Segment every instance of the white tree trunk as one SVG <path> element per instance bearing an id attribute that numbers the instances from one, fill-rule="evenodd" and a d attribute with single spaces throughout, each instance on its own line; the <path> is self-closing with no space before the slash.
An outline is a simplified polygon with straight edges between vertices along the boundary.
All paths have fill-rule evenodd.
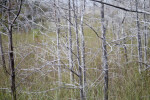
<path id="1" fill-rule="evenodd" d="M 83 87 L 84 96 L 84 100 L 86 100 L 86 86 L 87 88 L 86 83 L 86 72 L 85 59 L 85 41 L 84 34 L 83 23 L 85 10 L 85 6 L 86 0 L 83 0 L 82 5 L 81 12 L 80 25 L 80 31 L 81 45 L 80 44 L 81 48 L 81 65 L 83 77 L 83 85 L 82 89 Z"/>
<path id="2" fill-rule="evenodd" d="M 81 100 L 84 100 L 84 92 L 82 86 L 83 88 L 83 84 L 82 75 L 83 77 L 82 73 L 81 60 L 80 52 L 80 48 L 78 47 L 80 47 L 79 42 L 79 38 L 78 25 L 77 15 L 78 11 L 76 10 L 78 9 L 77 6 L 78 7 L 77 3 L 78 5 L 78 1 L 76 0 L 76 4 L 77 8 L 76 6 L 75 8 L 75 0 L 73 0 L 73 5 L 74 11 L 73 9 L 74 13 L 75 23 L 74 21 L 75 25 L 75 28 L 76 38 L 77 52 L 77 59 L 79 71 L 78 74 L 79 74 L 79 78 L 80 92 L 80 96 Z"/>
<path id="3" fill-rule="evenodd" d="M 58 5 L 59 7 L 59 0 L 54 0 L 55 12 L 55 18 L 56 28 L 57 42 L 57 57 L 58 71 L 58 75 L 59 87 L 61 84 L 62 80 L 61 69 L 60 56 L 60 17 L 59 19 L 60 15 L 59 17 L 59 12 L 57 8 Z"/>
<path id="4" fill-rule="evenodd" d="M 139 16 L 138 12 L 136 13 L 137 15 L 136 14 L 137 26 L 137 40 L 138 44 L 137 42 L 138 46 L 138 55 L 139 69 L 139 73 L 141 73 L 142 65 L 142 49 L 141 36 L 140 29 Z M 138 11 L 138 0 L 136 0 L 136 11 Z"/>
<path id="5" fill-rule="evenodd" d="M 107 51 L 106 44 L 107 46 L 106 41 L 106 28 L 105 24 L 104 9 L 104 4 L 102 4 L 101 7 L 101 23 L 102 37 L 102 53 L 103 51 L 102 59 L 103 65 L 104 79 L 104 100 L 108 100 L 108 62 L 107 55 Z"/>
<path id="6" fill-rule="evenodd" d="M 85 91 L 86 87 L 86 72 L 85 59 L 85 42 L 84 38 L 83 25 L 83 16 L 81 16 L 81 20 L 80 27 L 81 31 L 80 29 L 81 35 L 80 33 L 81 37 L 81 64 L 83 79 L 83 85 L 84 97 L 86 94 L 86 89 Z"/>
<path id="7" fill-rule="evenodd" d="M 123 40 L 123 45 L 124 51 L 124 55 L 126 63 L 128 62 L 127 47 L 126 46 L 126 38 L 125 39 L 124 37 L 126 37 L 126 34 L 124 31 L 124 24 L 125 16 L 122 16 L 123 20 L 121 24 L 122 26 L 121 27 L 122 35 L 124 39 Z M 122 15 L 123 15 L 123 14 L 122 13 Z"/>
<path id="8" fill-rule="evenodd" d="M 147 29 L 146 18 L 146 14 L 144 14 L 144 47 L 145 45 L 144 50 L 144 63 L 146 63 L 145 67 L 147 67 L 147 45 L 148 47 L 147 43 L 148 45 L 147 33 Z M 146 0 L 144 0 L 144 11 L 146 8 Z"/>
<path id="9" fill-rule="evenodd" d="M 71 22 L 71 0 L 68 0 L 68 34 L 69 40 L 68 38 L 69 46 L 69 66 L 72 71 L 73 69 L 73 60 L 72 47 L 72 35 Z M 74 75 L 71 71 L 70 74 L 70 80 L 72 84 L 74 80 Z"/>
<path id="10" fill-rule="evenodd" d="M 4 55 L 3 48 L 2 43 L 3 45 L 2 41 L 1 32 L 0 33 L 0 52 L 2 61 L 2 65 L 5 72 L 8 73 L 6 67 L 5 56 Z"/>

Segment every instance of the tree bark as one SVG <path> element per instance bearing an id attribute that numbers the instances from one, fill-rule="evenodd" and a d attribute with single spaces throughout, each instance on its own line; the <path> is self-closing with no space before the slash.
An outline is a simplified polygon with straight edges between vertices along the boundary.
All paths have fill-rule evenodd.
<path id="1" fill-rule="evenodd" d="M 127 64 L 128 60 L 128 57 L 127 52 L 128 54 L 126 44 L 126 38 L 124 38 L 123 41 L 124 54 L 125 60 Z M 123 38 L 124 37 L 126 36 L 126 35 L 124 31 L 124 23 L 125 17 L 121 17 L 123 18 L 121 25 Z"/>
<path id="2" fill-rule="evenodd" d="M 72 48 L 72 35 L 71 22 L 71 0 L 68 0 L 68 32 L 69 40 L 68 38 L 69 44 L 69 66 L 72 71 L 73 69 L 73 61 Z M 74 75 L 71 71 L 70 74 L 70 80 L 72 84 L 74 80 Z"/>
<path id="3" fill-rule="evenodd" d="M 14 56 L 13 43 L 13 34 L 12 36 L 13 32 L 13 26 L 19 15 L 21 11 L 22 5 L 22 1 L 24 0 L 20 0 L 20 5 L 17 13 L 15 17 L 14 18 L 13 20 L 11 14 L 12 13 L 11 10 L 13 1 L 12 3 L 11 0 L 9 0 L 8 3 L 8 50 L 9 62 L 10 74 L 11 82 L 11 86 L 12 100 L 17 100 L 16 87 L 16 81 L 15 66 Z"/>
<path id="4" fill-rule="evenodd" d="M 139 73 L 141 73 L 142 65 L 142 49 L 141 36 L 140 29 L 139 16 L 138 12 L 136 13 L 137 27 L 137 40 L 138 44 L 137 42 L 138 46 L 138 55 L 139 69 Z M 138 0 L 136 0 L 136 11 L 138 11 Z"/>
<path id="5" fill-rule="evenodd" d="M 11 72 L 11 88 L 12 96 L 12 100 L 17 100 L 16 95 L 16 89 L 15 78 L 16 74 L 15 76 L 15 71 L 14 58 L 13 47 L 12 34 L 12 27 L 10 24 L 9 28 L 9 32 L 8 36 L 9 40 L 9 65 Z"/>
<path id="6" fill-rule="evenodd" d="M 1 32 L 0 33 L 0 49 L 2 62 L 2 65 L 5 73 L 8 74 L 8 72 L 6 66 L 5 58 L 3 50 L 3 45 L 2 41 Z"/>
<path id="7" fill-rule="evenodd" d="M 15 77 L 15 70 L 14 55 L 13 46 L 12 29 L 13 28 L 12 24 L 9 24 L 8 27 L 8 31 L 9 31 L 8 35 L 8 39 L 9 45 L 8 44 L 9 52 L 8 51 L 9 58 L 9 66 L 11 73 L 10 72 L 11 78 L 11 86 L 12 100 L 17 100 L 16 94 L 16 90 Z M 11 18 L 11 14 L 10 10 L 8 12 L 8 22 L 11 23 L 11 19 L 9 18 Z M 12 4 L 11 0 L 9 0 L 9 10 L 10 8 L 11 10 L 11 2 Z"/>
<path id="8" fill-rule="evenodd" d="M 123 41 L 124 54 L 125 60 L 127 64 L 128 61 L 127 48 L 126 45 L 126 40 L 124 37 Z M 124 27 L 123 22 L 122 24 L 122 30 L 123 38 L 124 36 L 125 38 Z"/>
<path id="9" fill-rule="evenodd" d="M 60 22 L 59 13 L 57 9 L 57 6 L 59 6 L 59 0 L 58 1 L 54 0 L 55 12 L 55 16 L 56 28 L 57 42 L 57 57 L 58 71 L 58 75 L 59 87 L 61 84 L 62 80 L 61 69 L 60 56 Z"/>
<path id="10" fill-rule="evenodd" d="M 87 88 L 86 83 L 86 72 L 85 59 L 85 42 L 84 33 L 83 24 L 85 9 L 85 4 L 86 0 L 84 0 L 82 5 L 81 12 L 81 18 L 80 22 L 81 20 L 80 25 L 80 29 L 81 43 L 81 65 L 83 76 L 83 85 L 82 89 L 83 87 L 83 93 L 84 91 L 83 97 L 84 99 L 82 100 L 86 100 L 86 86 Z"/>
<path id="11" fill-rule="evenodd" d="M 144 50 L 144 63 L 147 63 L 147 45 L 148 47 L 147 43 L 148 45 L 147 33 L 147 29 L 146 18 L 146 14 L 144 14 L 144 47 L 145 45 Z M 144 0 L 144 10 L 146 10 L 146 0 Z M 145 66 L 147 69 L 147 64 Z"/>
<path id="12" fill-rule="evenodd" d="M 104 5 L 102 2 L 101 9 L 101 23 L 102 37 L 102 53 L 103 51 L 102 59 L 103 65 L 104 79 L 104 100 L 108 100 L 108 62 L 107 59 L 108 61 L 107 56 L 107 51 L 106 44 L 107 46 L 106 41 L 106 28 L 105 24 L 104 9 Z"/>

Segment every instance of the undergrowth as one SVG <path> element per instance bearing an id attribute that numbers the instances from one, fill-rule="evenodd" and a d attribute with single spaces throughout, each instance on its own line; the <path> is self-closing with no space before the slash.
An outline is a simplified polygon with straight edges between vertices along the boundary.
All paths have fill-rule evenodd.
<path id="1" fill-rule="evenodd" d="M 75 82 L 74 85 L 78 86 L 74 89 L 70 84 L 70 71 L 63 68 L 62 77 L 62 83 L 60 87 L 58 84 L 57 67 L 55 61 L 53 66 L 47 63 L 48 62 L 54 60 L 55 56 L 55 52 L 51 52 L 51 49 L 55 51 L 55 48 L 50 48 L 53 44 L 49 38 L 50 37 L 54 36 L 54 34 L 48 34 L 48 37 L 38 33 L 33 35 L 32 32 L 27 34 L 13 34 L 14 41 L 16 72 L 17 96 L 18 100 L 80 100 L 80 91 L 78 87 L 79 86 L 78 82 L 78 78 L 79 77 L 75 76 Z M 121 59 L 119 64 L 112 62 L 117 59 L 114 51 L 112 51 L 109 60 L 109 100 L 150 100 L 150 89 L 149 85 L 150 83 L 149 71 L 147 70 L 139 74 L 138 70 L 138 66 L 137 62 L 133 61 L 127 64 L 124 62 L 123 55 L 119 55 Z M 103 77 L 101 63 L 101 58 L 100 39 L 96 37 L 96 36 L 90 29 L 85 31 L 86 48 L 87 80 L 87 90 L 86 88 L 87 96 L 86 94 L 87 100 L 103 100 Z M 2 66 L 0 68 L 1 71 L 0 76 L 0 88 L 4 88 L 0 90 L 0 100 L 11 100 L 10 82 L 9 76 L 4 73 Z M 3 36 L 4 45 L 5 53 L 7 50 L 7 40 L 6 36 Z M 67 63 L 67 58 L 62 57 L 63 61 Z M 56 39 L 52 41 L 56 44 Z M 75 65 L 76 70 L 78 70 L 77 66 Z M 6 59 L 9 58 L 5 54 Z M 62 55 L 66 55 L 63 52 Z M 130 55 L 128 55 L 128 56 L 130 60 Z M 32 70 L 26 70 L 28 69 L 34 69 Z M 7 67 L 8 65 L 8 60 L 7 61 Z M 110 51 L 110 49 L 107 50 Z"/>

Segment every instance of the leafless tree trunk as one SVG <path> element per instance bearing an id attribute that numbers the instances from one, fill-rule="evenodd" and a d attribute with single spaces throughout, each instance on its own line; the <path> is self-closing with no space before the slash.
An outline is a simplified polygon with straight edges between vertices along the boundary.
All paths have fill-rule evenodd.
<path id="1" fill-rule="evenodd" d="M 14 58 L 13 47 L 12 34 L 12 27 L 13 26 L 9 25 L 9 32 L 8 36 L 9 40 L 9 65 L 11 72 L 11 87 L 12 97 L 13 95 L 12 100 L 16 100 L 16 90 L 15 77 L 16 76 L 15 73 L 15 69 L 14 65 L 15 67 L 14 62 Z"/>
<path id="2" fill-rule="evenodd" d="M 123 41 L 124 54 L 125 60 L 127 64 L 128 61 L 127 48 L 126 45 L 126 40 L 124 37 Z M 123 25 L 124 26 L 122 22 L 122 31 L 123 36 L 125 37 L 124 29 L 123 28 L 124 28 Z"/>
<path id="3" fill-rule="evenodd" d="M 104 5 L 102 2 L 101 9 L 101 23 L 102 37 L 102 49 L 103 53 L 102 58 L 103 65 L 104 77 L 104 100 L 108 100 L 108 62 L 107 59 L 108 61 L 107 56 L 107 51 L 106 44 L 107 46 L 106 41 L 106 28 L 105 24 L 104 9 Z"/>
<path id="4" fill-rule="evenodd" d="M 8 31 L 9 31 L 8 35 L 8 39 L 9 45 L 8 44 L 9 50 L 8 54 L 9 56 L 9 65 L 11 73 L 11 86 L 12 100 L 17 100 L 16 95 L 16 85 L 15 81 L 16 83 L 15 79 L 16 75 L 15 74 L 15 68 L 14 57 L 13 44 L 12 31 L 13 27 L 12 24 L 9 24 L 8 27 Z M 11 12 L 9 9 L 8 14 L 8 22 L 11 23 L 11 18 L 10 20 L 11 16 Z M 9 0 L 9 8 L 10 10 L 12 5 L 11 2 L 12 4 L 11 0 Z"/>
<path id="5" fill-rule="evenodd" d="M 58 75 L 59 85 L 61 85 L 62 80 L 61 69 L 60 56 L 60 17 L 59 19 L 60 15 L 59 17 L 59 11 L 56 9 L 58 9 L 57 6 L 59 6 L 59 0 L 58 1 L 54 0 L 55 12 L 55 16 L 56 28 L 57 42 L 57 56 L 58 62 L 57 60 L 58 66 Z"/>
<path id="6" fill-rule="evenodd" d="M 1 32 L 0 33 L 0 50 L 1 54 L 2 64 L 3 68 L 7 75 L 7 72 L 6 65 L 5 58 L 3 50 L 3 46 L 2 43 L 3 45 L 2 41 Z"/>
<path id="7" fill-rule="evenodd" d="M 2 36 L 2 32 L 0 32 L 0 50 L 2 62 L 2 65 L 5 73 L 8 74 L 9 74 L 9 73 L 6 67 L 6 62 L 4 53 L 3 46 Z M 6 8 L 1 8 L 1 19 L 2 19 L 6 18 L 3 16 L 6 10 L 4 9 Z M 8 1 L 2 0 L 2 5 L 5 6 L 6 6 L 6 2 Z"/>
<path id="8" fill-rule="evenodd" d="M 8 49 L 9 63 L 9 67 L 11 72 L 10 73 L 11 82 L 11 86 L 12 100 L 17 100 L 16 91 L 16 81 L 15 66 L 14 57 L 13 42 L 13 34 L 12 36 L 13 32 L 13 28 L 14 24 L 18 17 L 21 11 L 22 5 L 22 0 L 20 2 L 19 8 L 17 13 L 13 19 L 12 16 L 12 12 L 11 11 L 12 7 L 12 3 L 14 3 L 10 1 L 12 0 L 9 0 L 8 3 Z"/>
<path id="9" fill-rule="evenodd" d="M 147 63 L 147 46 L 148 42 L 147 37 L 147 29 L 146 18 L 146 14 L 144 14 L 144 47 L 145 45 L 144 50 L 144 62 Z M 146 8 L 146 0 L 144 0 L 144 11 Z M 144 66 L 147 67 L 147 66 L 148 65 Z"/>
<path id="10" fill-rule="evenodd" d="M 79 46 L 80 48 L 79 42 L 79 38 L 78 25 L 77 12 L 78 14 L 77 10 L 78 8 L 77 7 L 78 7 L 77 4 L 78 4 L 77 0 L 76 0 L 76 4 L 77 8 L 76 6 L 75 8 L 75 0 L 73 0 L 73 10 L 75 21 L 75 28 L 76 38 L 77 52 L 77 57 L 79 72 L 79 84 L 81 88 L 80 89 L 80 96 L 81 100 L 85 100 L 84 97 L 83 83 L 83 81 L 82 76 L 83 78 L 82 72 L 81 59 L 80 53 L 80 49 Z"/>
<path id="11" fill-rule="evenodd" d="M 81 18 L 80 22 L 81 20 L 80 25 L 80 29 L 81 43 L 81 65 L 83 76 L 83 88 L 82 86 L 84 94 L 83 95 L 84 100 L 86 100 L 86 86 L 87 88 L 86 83 L 86 72 L 85 59 L 85 43 L 84 34 L 83 23 L 85 10 L 85 6 L 86 0 L 83 0 L 81 11 Z"/>
<path id="12" fill-rule="evenodd" d="M 73 0 L 72 4 L 73 2 L 73 10 L 74 16 L 74 20 L 75 26 L 74 24 L 75 28 L 76 38 L 77 52 L 77 59 L 79 68 L 81 68 L 80 65 L 81 67 L 80 55 L 79 42 L 79 38 L 78 25 L 78 21 L 77 16 L 78 18 L 77 13 L 77 6 L 76 8 L 77 4 L 75 7 L 75 0 Z M 76 1 L 77 1 L 78 0 L 76 0 Z"/>
<path id="13" fill-rule="evenodd" d="M 123 39 L 123 43 L 124 53 L 126 64 L 128 61 L 127 48 L 126 45 L 126 38 Z M 127 36 L 126 35 L 124 31 L 124 24 L 125 16 L 124 16 L 121 24 L 122 24 L 121 28 L 122 26 L 122 33 L 123 37 Z"/>
<path id="14" fill-rule="evenodd" d="M 138 44 L 137 42 L 138 46 L 138 54 L 139 68 L 139 73 L 141 73 L 142 63 L 142 47 L 141 38 L 140 29 L 139 16 L 138 12 L 135 14 L 137 14 L 136 18 L 137 22 L 137 40 Z M 136 0 L 136 11 L 138 11 L 138 0 Z"/>
<path id="15" fill-rule="evenodd" d="M 72 35 L 71 22 L 71 0 L 68 0 L 68 34 L 69 40 L 68 38 L 69 44 L 69 65 L 71 70 L 73 70 L 73 61 L 72 48 Z M 71 71 L 70 74 L 70 80 L 72 84 L 74 80 L 74 75 Z"/>

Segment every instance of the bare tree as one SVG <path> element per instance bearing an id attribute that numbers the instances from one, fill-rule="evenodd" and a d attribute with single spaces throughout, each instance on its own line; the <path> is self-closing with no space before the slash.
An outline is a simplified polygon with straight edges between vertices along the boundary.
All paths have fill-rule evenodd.
<path id="1" fill-rule="evenodd" d="M 9 75 L 9 73 L 6 67 L 6 62 L 4 53 L 3 46 L 2 33 L 4 32 L 0 32 L 0 51 L 1 55 L 2 63 L 3 68 L 7 76 L 8 73 Z M 0 11 L 1 11 L 1 19 L 5 19 L 3 15 L 4 15 L 4 14 L 7 10 L 6 5 L 7 1 L 3 0 L 1 2 L 1 3 L 3 7 L 2 7 Z M 3 26 L 3 25 L 2 21 L 0 24 Z"/>
<path id="2" fill-rule="evenodd" d="M 1 54 L 2 64 L 3 68 L 7 75 L 8 72 L 6 68 L 5 55 L 4 57 L 3 47 L 2 43 L 3 45 L 2 41 L 1 32 L 0 33 L 0 50 Z"/>
<path id="3" fill-rule="evenodd" d="M 107 49 L 106 44 L 107 46 L 106 41 L 106 26 L 104 12 L 104 5 L 102 2 L 101 9 L 101 28 L 102 32 L 101 30 L 102 34 L 102 52 L 103 50 L 102 59 L 103 65 L 104 79 L 104 100 L 108 100 L 108 62 L 107 53 Z"/>
<path id="4" fill-rule="evenodd" d="M 126 63 L 128 62 L 127 47 L 126 46 L 126 38 L 124 38 L 123 41 L 124 54 Z M 126 35 L 126 33 L 124 31 L 124 23 L 126 15 L 123 17 L 123 19 L 121 23 L 122 24 L 121 27 L 123 37 L 127 36 Z"/>
<path id="5" fill-rule="evenodd" d="M 145 45 L 144 52 L 144 63 L 147 63 L 147 53 L 148 55 L 147 50 L 147 45 L 148 47 L 147 43 L 148 45 L 147 32 L 147 27 L 146 20 L 147 22 L 146 18 L 146 14 L 144 14 L 144 47 Z M 146 10 L 146 0 L 144 0 L 144 10 Z M 147 66 L 146 65 L 146 67 L 147 67 Z"/>
<path id="6" fill-rule="evenodd" d="M 143 63 L 147 69 L 149 68 L 148 61 L 149 58 L 148 53 L 148 36 L 149 24 L 148 20 L 150 13 L 146 11 L 148 4 L 145 4 L 141 10 L 141 1 L 136 0 L 136 1 L 127 2 L 128 0 L 77 0 L 26 0 L 24 7 L 20 15 L 21 7 L 20 0 L 2 0 L 7 1 L 5 6 L 0 4 L 6 11 L 3 18 L 0 16 L 0 24 L 3 24 L 0 36 L 0 54 L 2 61 L 3 68 L 7 71 L 7 63 L 9 63 L 9 73 L 7 72 L 10 76 L 12 100 L 18 99 L 22 96 L 27 96 L 28 98 L 41 99 L 70 99 L 76 99 L 80 98 L 81 100 L 94 99 L 105 99 L 103 100 L 113 99 L 108 95 L 116 95 L 115 87 L 121 87 L 117 85 L 122 83 L 127 86 L 133 83 L 124 82 L 127 79 L 132 80 L 135 76 L 139 78 L 136 73 L 129 79 L 128 76 L 132 76 L 132 71 L 135 71 L 133 58 L 134 59 L 140 58 L 138 60 L 139 66 L 139 72 L 141 72 Z M 124 97 L 131 91 L 123 92 L 121 88 L 121 95 L 114 96 L 121 99 L 122 93 Z M 25 26 L 29 27 L 29 31 L 24 30 Z M 7 83 L 0 87 L 0 90 L 7 85 Z M 102 94 L 98 92 L 103 88 Z M 8 34 L 3 37 L 3 32 Z M 93 2 L 95 7 L 91 9 Z M 142 28 L 143 30 L 143 38 L 141 32 Z M 100 10 L 98 3 L 101 3 Z M 132 7 L 127 6 L 125 5 L 130 5 L 131 2 Z M 140 28 L 140 24 L 145 26 Z M 29 38 L 32 34 L 34 38 Z M 8 48 L 3 46 L 8 44 Z M 133 55 L 128 54 L 132 51 Z M 33 96 L 35 93 L 38 97 Z M 137 16 L 137 20 L 133 18 Z M 136 27 L 138 31 L 134 31 Z M 8 41 L 6 37 L 6 36 L 8 36 Z M 143 51 L 143 57 L 142 54 L 142 49 Z M 98 16 L 100 12 L 100 16 Z M 132 56 L 133 59 L 130 58 Z"/>
<path id="7" fill-rule="evenodd" d="M 73 61 L 72 48 L 72 35 L 71 22 L 71 0 L 68 0 L 68 34 L 69 40 L 68 38 L 69 46 L 69 65 L 71 70 L 73 70 Z M 74 75 L 71 71 L 70 73 L 70 78 L 71 84 L 74 80 Z"/>
<path id="8" fill-rule="evenodd" d="M 142 44 L 141 39 L 140 26 L 139 20 L 138 7 L 138 2 L 140 1 L 136 0 L 135 3 L 136 1 L 136 13 L 137 27 L 137 40 L 138 44 L 137 42 L 138 47 L 137 45 L 138 49 L 138 54 L 139 68 L 139 73 L 141 73 L 142 65 Z"/>
<path id="9" fill-rule="evenodd" d="M 61 73 L 61 69 L 60 56 L 60 17 L 59 12 L 57 6 L 59 6 L 59 0 L 58 1 L 54 0 L 55 12 L 55 18 L 56 28 L 57 42 L 57 55 L 58 63 L 57 61 L 58 65 L 58 75 L 59 85 L 61 85 L 62 77 Z"/>
<path id="10" fill-rule="evenodd" d="M 81 64 L 83 79 L 82 78 L 83 82 L 83 88 L 82 86 L 83 90 L 83 98 L 82 96 L 83 100 L 86 100 L 86 73 L 85 58 L 85 41 L 84 32 L 83 25 L 85 10 L 85 8 L 86 4 L 85 6 L 86 0 L 83 0 L 82 3 L 81 11 L 80 24 L 80 33 L 81 45 L 80 43 L 81 49 Z"/>
<path id="11" fill-rule="evenodd" d="M 13 42 L 13 36 L 12 38 L 14 24 L 18 17 L 21 11 L 22 4 L 22 0 L 20 1 L 20 5 L 17 13 L 13 19 L 12 18 L 12 12 L 11 11 L 13 2 L 10 0 L 8 2 L 8 24 L 9 22 L 8 27 L 8 42 L 9 46 L 8 44 L 9 52 L 8 50 L 9 60 L 9 66 L 11 73 L 10 72 L 11 82 L 11 86 L 12 100 L 17 100 L 16 87 L 16 81 L 15 66 L 14 57 Z"/>
<path id="12" fill-rule="evenodd" d="M 9 66 L 11 70 L 11 88 L 12 96 L 12 100 L 17 100 L 16 93 L 16 84 L 15 81 L 16 83 L 15 78 L 15 67 L 14 63 L 15 65 L 14 60 L 13 46 L 13 42 L 12 38 L 13 40 L 12 35 L 12 28 L 13 28 L 12 24 L 9 24 L 8 28 L 9 34 L 8 32 L 9 46 Z M 10 9 L 8 12 L 8 22 L 11 23 L 11 18 L 10 20 L 11 14 Z M 12 4 L 13 3 L 9 0 L 9 7 L 7 8 L 11 9 Z"/>

